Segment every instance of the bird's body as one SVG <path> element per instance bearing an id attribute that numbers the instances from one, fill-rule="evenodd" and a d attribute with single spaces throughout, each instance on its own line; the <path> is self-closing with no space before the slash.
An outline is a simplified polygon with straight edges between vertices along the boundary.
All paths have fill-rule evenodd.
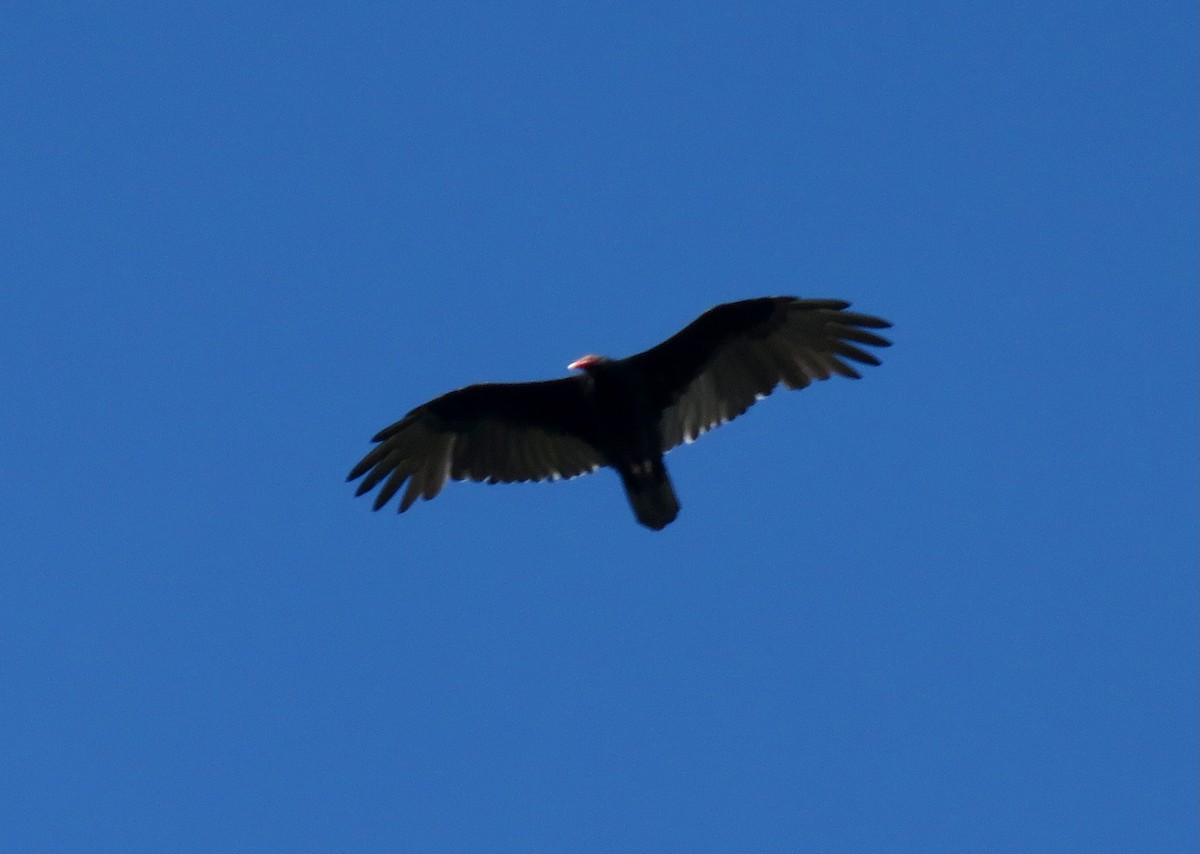
<path id="1" fill-rule="evenodd" d="M 624 360 L 587 356 L 571 364 L 583 373 L 544 382 L 472 385 L 425 403 L 374 437 L 377 446 L 350 472 L 349 481 L 366 475 L 356 494 L 362 495 L 383 481 L 374 506 L 378 510 L 407 482 L 399 507 L 402 513 L 419 497 L 433 498 L 450 479 L 501 482 L 556 479 L 581 475 L 609 465 L 618 472 L 639 522 L 659 530 L 675 519 L 680 507 L 664 466 L 663 453 L 738 415 L 781 383 L 795 389 L 835 374 L 856 378 L 858 374 L 845 360 L 878 365 L 878 359 L 856 345 L 889 346 L 889 342 L 869 330 L 891 326 L 879 318 L 847 312 L 848 302 L 770 296 L 716 306 L 662 344 Z"/>
<path id="2" fill-rule="evenodd" d="M 583 364 L 590 391 L 588 399 L 596 426 L 596 444 L 606 460 L 619 474 L 638 520 L 649 528 L 659 530 L 675 519 L 680 508 L 665 468 L 659 420 L 659 411 L 639 372 L 629 370 L 621 363 L 602 358 Z"/>

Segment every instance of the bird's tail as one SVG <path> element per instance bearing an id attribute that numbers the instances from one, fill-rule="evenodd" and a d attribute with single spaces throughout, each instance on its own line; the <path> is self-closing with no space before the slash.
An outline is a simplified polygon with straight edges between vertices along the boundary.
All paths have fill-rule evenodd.
<path id="1" fill-rule="evenodd" d="M 623 471 L 621 476 L 632 508 L 640 523 L 654 530 L 660 530 L 677 517 L 680 507 L 672 485 L 661 458 L 639 468 Z"/>

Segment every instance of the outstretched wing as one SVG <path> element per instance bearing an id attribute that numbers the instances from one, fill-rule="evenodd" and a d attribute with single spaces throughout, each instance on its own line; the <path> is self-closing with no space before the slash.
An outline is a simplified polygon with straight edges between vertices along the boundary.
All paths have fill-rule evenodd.
<path id="1" fill-rule="evenodd" d="M 645 380 L 649 393 L 663 412 L 660 423 L 664 451 L 692 440 L 708 430 L 742 414 L 759 399 L 770 394 L 780 383 L 795 390 L 836 374 L 856 379 L 860 376 L 848 361 L 878 366 L 879 360 L 860 346 L 887 347 L 891 342 L 868 330 L 887 328 L 892 324 L 879 318 L 848 312 L 848 301 L 770 297 L 723 304 L 710 310 L 668 340 L 628 360 Z"/>
<path id="2" fill-rule="evenodd" d="M 492 483 L 547 480 L 572 477 L 594 471 L 606 462 L 595 446 L 594 421 L 589 412 L 586 384 L 581 376 L 541 382 L 473 385 L 443 395 L 417 408 L 372 438 L 379 444 L 356 465 L 347 478 L 350 482 L 366 474 L 355 495 L 362 495 L 384 481 L 374 501 L 374 509 L 380 509 L 408 481 L 398 511 L 407 510 L 421 495 L 427 500 L 437 496 L 448 480 L 472 480 Z"/>

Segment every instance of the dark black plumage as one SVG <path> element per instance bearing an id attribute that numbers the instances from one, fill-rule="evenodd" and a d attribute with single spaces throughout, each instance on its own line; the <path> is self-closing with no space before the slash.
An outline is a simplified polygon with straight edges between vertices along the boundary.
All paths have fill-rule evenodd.
<path id="1" fill-rule="evenodd" d="M 420 406 L 373 437 L 377 445 L 349 472 L 348 481 L 364 477 L 355 494 L 360 495 L 383 483 L 373 505 L 378 510 L 407 484 L 398 506 L 403 513 L 420 497 L 434 498 L 449 479 L 494 482 L 535 481 L 574 477 L 609 465 L 618 471 L 638 521 L 658 531 L 676 518 L 680 507 L 663 463 L 663 453 L 739 415 L 780 384 L 795 390 L 836 374 L 857 379 L 859 375 L 850 362 L 878 366 L 878 359 L 862 347 L 888 347 L 891 343 L 870 330 L 890 327 L 887 320 L 846 311 L 850 304 L 840 300 L 769 297 L 718 305 L 659 345 L 623 360 L 586 356 L 570 365 L 583 373 L 544 382 L 473 385 L 453 391 Z"/>

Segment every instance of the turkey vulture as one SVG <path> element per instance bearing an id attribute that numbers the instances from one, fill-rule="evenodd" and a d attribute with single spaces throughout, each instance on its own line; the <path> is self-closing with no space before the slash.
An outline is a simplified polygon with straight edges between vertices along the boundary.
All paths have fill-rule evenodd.
<path id="1" fill-rule="evenodd" d="M 541 382 L 472 385 L 448 393 L 419 406 L 372 438 L 378 444 L 349 472 L 349 482 L 365 476 L 355 493 L 360 496 L 383 482 L 373 504 L 378 511 L 408 482 L 398 508 L 403 513 L 420 497 L 432 500 L 450 479 L 495 482 L 541 481 L 575 477 L 609 465 L 619 473 L 638 522 L 658 531 L 674 520 L 680 508 L 664 465 L 662 454 L 741 414 L 781 383 L 796 390 L 835 374 L 856 379 L 860 376 L 848 361 L 878 366 L 879 360 L 860 346 L 887 347 L 891 342 L 870 331 L 892 325 L 881 318 L 846 311 L 850 304 L 842 300 L 766 297 L 723 304 L 709 310 L 664 343 L 623 360 L 587 355 L 567 366 L 583 373 Z"/>

